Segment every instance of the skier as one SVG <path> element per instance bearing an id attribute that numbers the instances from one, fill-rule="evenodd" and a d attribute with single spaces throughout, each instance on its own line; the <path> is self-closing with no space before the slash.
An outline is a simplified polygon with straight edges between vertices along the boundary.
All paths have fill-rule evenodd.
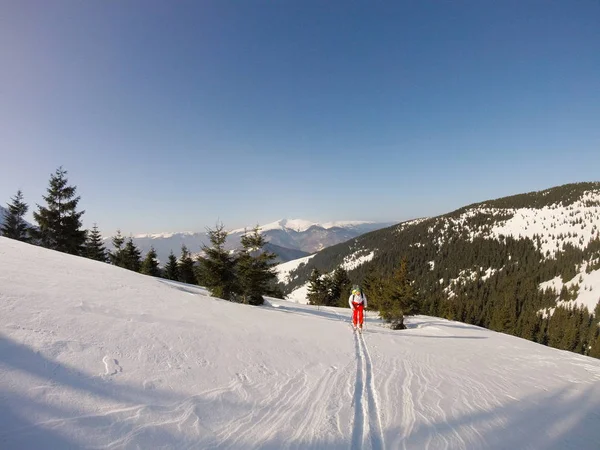
<path id="1" fill-rule="evenodd" d="M 356 331 L 358 325 L 359 330 L 362 330 L 363 322 L 363 312 L 367 305 L 367 298 L 362 292 L 361 287 L 355 286 L 352 291 L 352 293 L 349 298 L 349 305 L 353 312 L 353 327 Z"/>

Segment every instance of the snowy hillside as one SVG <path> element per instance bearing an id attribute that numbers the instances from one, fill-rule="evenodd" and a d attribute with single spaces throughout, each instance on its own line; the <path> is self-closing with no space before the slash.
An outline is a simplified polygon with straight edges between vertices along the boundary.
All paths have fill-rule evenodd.
<path id="1" fill-rule="evenodd" d="M 0 449 L 124 448 L 405 449 L 600 449 L 600 430 L 597 426 L 600 407 L 600 361 L 468 325 L 427 317 L 412 318 L 409 330 L 395 332 L 385 329 L 370 315 L 364 336 L 354 335 L 348 326 L 348 310 L 309 307 L 272 299 L 270 306 L 250 307 L 209 298 L 201 288 L 155 279 L 107 265 L 0 238 Z"/>
<path id="2" fill-rule="evenodd" d="M 462 232 L 468 235 L 471 240 L 479 236 L 489 239 L 499 239 L 503 236 L 511 236 L 515 238 L 531 238 L 542 253 L 548 257 L 553 257 L 567 245 L 571 245 L 582 249 L 588 246 L 591 241 L 600 235 L 600 189 L 585 192 L 575 203 L 567 205 L 556 203 L 540 208 L 491 208 L 484 205 L 469 209 L 457 217 L 448 216 L 443 219 L 442 232 L 437 235 L 437 239 L 443 243 L 447 238 L 445 230 L 456 228 L 461 228 Z M 477 216 L 482 217 L 486 216 L 492 219 L 493 224 L 489 226 L 475 226 L 468 220 Z M 433 225 L 429 230 L 432 234 L 435 229 Z M 440 227 L 438 222 L 435 227 Z"/>

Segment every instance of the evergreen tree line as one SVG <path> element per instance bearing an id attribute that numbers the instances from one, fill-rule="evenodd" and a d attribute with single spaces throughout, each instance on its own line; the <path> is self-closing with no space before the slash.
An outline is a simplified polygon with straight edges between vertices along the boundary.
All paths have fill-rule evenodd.
<path id="1" fill-rule="evenodd" d="M 276 283 L 276 276 L 273 270 L 275 254 L 264 249 L 266 242 L 256 227 L 252 232 L 248 232 L 241 238 L 242 250 L 232 253 L 225 249 L 226 232 L 222 224 L 208 230 L 211 246 L 203 246 L 203 255 L 195 259 L 184 245 L 179 260 L 172 251 L 164 268 L 160 268 L 155 249 L 150 249 L 144 258 L 131 237 L 126 240 L 119 230 L 112 240 L 114 249 L 110 252 L 106 248 L 96 223 L 91 230 L 83 230 L 81 218 L 85 212 L 77 209 L 80 197 L 76 195 L 76 186 L 69 185 L 66 171 L 61 167 L 51 176 L 47 193 L 43 198 L 47 204 L 38 206 L 33 215 L 36 226 L 30 226 L 24 218 L 29 208 L 20 189 L 12 198 L 0 230 L 0 235 L 65 253 L 89 258 L 148 275 L 207 287 L 211 295 L 228 300 L 255 305 L 263 304 L 265 294 L 283 296 Z"/>

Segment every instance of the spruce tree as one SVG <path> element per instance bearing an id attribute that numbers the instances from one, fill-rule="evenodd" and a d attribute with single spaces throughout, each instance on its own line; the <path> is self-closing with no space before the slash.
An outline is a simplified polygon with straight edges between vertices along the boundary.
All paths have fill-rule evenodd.
<path id="1" fill-rule="evenodd" d="M 348 305 L 348 299 L 350 295 L 350 290 L 351 282 L 345 269 L 339 266 L 334 272 L 331 281 L 331 288 L 329 292 L 329 297 L 327 303 L 330 306 L 339 306 L 343 307 Z"/>
<path id="2" fill-rule="evenodd" d="M 166 279 L 177 281 L 179 280 L 179 273 L 178 262 L 176 257 L 171 250 L 171 252 L 168 258 L 168 261 L 164 268 L 164 274 L 163 274 Z"/>
<path id="3" fill-rule="evenodd" d="M 227 232 L 222 224 L 218 224 L 214 229 L 207 229 L 211 247 L 204 245 L 203 250 L 206 256 L 199 261 L 204 278 L 204 283 L 212 296 L 228 300 L 236 300 L 236 293 L 235 260 L 231 254 L 225 249 L 225 244 L 227 236 Z"/>
<path id="4" fill-rule="evenodd" d="M 264 250 L 264 246 L 267 242 L 259 232 L 256 226 L 251 233 L 247 232 L 241 237 L 241 243 L 243 248 L 237 260 L 237 267 L 238 283 L 241 301 L 253 305 L 259 305 L 264 303 L 263 295 L 272 295 L 274 291 L 273 287 L 275 283 L 276 275 L 273 270 L 273 262 L 277 256 L 273 253 Z"/>
<path id="5" fill-rule="evenodd" d="M 129 270 L 136 272 L 140 272 L 141 266 L 141 253 L 139 249 L 135 245 L 131 237 L 127 240 L 123 253 L 123 267 Z"/>
<path id="6" fill-rule="evenodd" d="M 8 210 L 4 218 L 4 222 L 0 230 L 0 235 L 9 238 L 25 242 L 30 242 L 30 228 L 24 219 L 24 217 L 28 210 L 28 205 L 23 200 L 23 195 L 21 190 L 18 190 L 15 197 L 11 198 L 12 202 L 8 204 Z"/>
<path id="7" fill-rule="evenodd" d="M 327 284 L 319 270 L 315 268 L 311 273 L 309 280 L 309 283 L 307 295 L 308 303 L 310 305 L 316 305 L 319 307 L 326 303 L 328 291 L 327 290 Z"/>
<path id="8" fill-rule="evenodd" d="M 92 230 L 87 232 L 86 236 L 85 251 L 85 256 L 91 259 L 103 262 L 108 262 L 107 252 L 104 245 L 102 237 L 100 233 L 96 224 L 94 224 Z"/>
<path id="9" fill-rule="evenodd" d="M 158 264 L 157 255 L 155 249 L 151 247 L 144 259 L 141 265 L 140 272 L 143 274 L 156 277 L 160 276 L 159 262 Z"/>
<path id="10" fill-rule="evenodd" d="M 194 270 L 194 262 L 192 258 L 190 253 L 185 245 L 182 245 L 182 254 L 180 258 L 178 266 L 179 280 L 181 282 L 189 284 L 196 284 L 196 278 Z"/>
<path id="11" fill-rule="evenodd" d="M 408 276 L 407 264 L 406 260 L 402 260 L 399 267 L 391 279 L 386 280 L 384 294 L 380 306 L 380 314 L 383 319 L 391 324 L 392 329 L 404 329 L 404 316 L 418 313 L 418 306 L 414 290 Z"/>
<path id="12" fill-rule="evenodd" d="M 369 310 L 379 310 L 380 299 L 382 298 L 383 286 L 382 282 L 381 277 L 377 276 L 374 269 L 372 265 L 368 268 L 364 279 L 362 283 L 362 290 L 367 298 L 367 304 Z"/>
<path id="13" fill-rule="evenodd" d="M 37 204 L 39 210 L 33 214 L 39 228 L 35 233 L 41 245 L 47 248 L 75 255 L 82 255 L 86 238 L 86 232 L 82 229 L 81 217 L 85 211 L 76 212 L 76 209 L 80 199 L 76 194 L 76 186 L 68 186 L 67 172 L 61 167 L 51 176 L 47 195 L 43 197 L 47 204 L 46 208 Z"/>
<path id="14" fill-rule="evenodd" d="M 112 242 L 114 249 L 112 252 L 109 252 L 109 258 L 111 263 L 116 266 L 121 267 L 125 267 L 125 248 L 124 250 L 125 239 L 122 234 L 120 230 L 117 230 L 117 234 L 112 238 Z"/>

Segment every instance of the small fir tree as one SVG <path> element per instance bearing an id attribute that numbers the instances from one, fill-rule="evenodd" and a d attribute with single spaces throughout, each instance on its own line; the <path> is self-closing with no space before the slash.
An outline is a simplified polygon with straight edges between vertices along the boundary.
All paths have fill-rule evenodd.
<path id="1" fill-rule="evenodd" d="M 381 278 L 375 272 L 373 266 L 369 266 L 369 267 L 362 283 L 362 289 L 364 293 L 368 300 L 368 310 L 379 310 L 379 306 L 383 291 L 383 284 Z"/>
<path id="2" fill-rule="evenodd" d="M 171 250 L 168 259 L 168 261 L 164 268 L 164 274 L 163 274 L 166 279 L 177 281 L 179 280 L 179 273 L 178 262 L 176 257 Z"/>
<path id="3" fill-rule="evenodd" d="M 108 262 L 107 252 L 104 245 L 102 237 L 98 229 L 97 224 L 94 224 L 92 230 L 88 231 L 86 239 L 85 248 L 85 256 L 91 259 L 103 262 Z"/>
<path id="4" fill-rule="evenodd" d="M 109 252 L 109 258 L 111 263 L 116 266 L 125 268 L 125 248 L 124 250 L 125 239 L 122 235 L 120 230 L 117 230 L 117 234 L 112 238 L 112 242 L 114 249 L 112 252 Z"/>
<path id="5" fill-rule="evenodd" d="M 404 316 L 418 313 L 418 306 L 414 290 L 408 276 L 407 264 L 405 260 L 402 260 L 399 267 L 392 278 L 385 282 L 385 291 L 380 306 L 380 314 L 383 319 L 391 324 L 392 329 L 405 329 Z"/>
<path id="6" fill-rule="evenodd" d="M 208 289 L 212 296 L 232 301 L 236 300 L 236 293 L 235 260 L 231 254 L 225 249 L 225 244 L 228 232 L 224 229 L 223 224 L 219 224 L 213 229 L 207 229 L 211 247 L 204 245 L 203 250 L 206 256 L 199 260 L 204 279 L 204 284 Z"/>
<path id="7" fill-rule="evenodd" d="M 152 246 L 142 262 L 140 272 L 143 274 L 156 277 L 159 277 L 160 275 L 159 263 L 157 259 L 157 255 L 155 250 Z"/>
<path id="8" fill-rule="evenodd" d="M 351 282 L 346 271 L 343 267 L 338 267 L 334 272 L 331 281 L 331 287 L 327 304 L 330 306 L 339 306 L 343 307 L 348 305 L 348 300 L 350 293 Z"/>
<path id="9" fill-rule="evenodd" d="M 76 255 L 82 255 L 86 238 L 86 232 L 82 228 L 81 217 L 85 211 L 76 211 L 80 198 L 76 193 L 76 186 L 68 186 L 67 172 L 60 167 L 51 176 L 47 195 L 43 197 L 47 204 L 46 207 L 38 205 L 38 211 L 33 214 L 39 228 L 35 234 L 42 246 L 55 250 Z"/>
<path id="10" fill-rule="evenodd" d="M 141 253 L 139 249 L 135 245 L 131 237 L 130 237 L 127 242 L 124 249 L 124 268 L 131 270 L 135 272 L 140 272 L 141 266 Z"/>
<path id="11" fill-rule="evenodd" d="M 178 265 L 179 281 L 185 283 L 192 284 L 196 284 L 196 279 L 194 269 L 194 262 L 192 258 L 190 253 L 185 245 L 183 245 L 181 250 L 182 254 Z"/>
<path id="12" fill-rule="evenodd" d="M 24 201 L 22 191 L 18 190 L 16 195 L 11 199 L 13 203 L 9 203 L 7 212 L 4 218 L 4 222 L 0 230 L 0 235 L 9 238 L 25 242 L 30 242 L 30 228 L 24 219 L 24 217 L 28 210 L 28 206 Z"/>
<path id="13" fill-rule="evenodd" d="M 264 303 L 263 295 L 269 295 L 273 294 L 276 275 L 273 270 L 273 262 L 277 257 L 274 253 L 263 250 L 266 243 L 264 238 L 259 232 L 258 225 L 251 233 L 247 232 L 241 237 L 241 243 L 243 247 L 237 260 L 237 266 L 238 282 L 241 301 L 252 305 L 259 305 Z"/>
<path id="14" fill-rule="evenodd" d="M 328 289 L 327 282 L 321 274 L 319 270 L 315 268 L 311 273 L 309 280 L 308 290 L 307 294 L 308 304 L 311 305 L 316 305 L 319 307 L 325 304 L 327 299 L 328 293 Z"/>

